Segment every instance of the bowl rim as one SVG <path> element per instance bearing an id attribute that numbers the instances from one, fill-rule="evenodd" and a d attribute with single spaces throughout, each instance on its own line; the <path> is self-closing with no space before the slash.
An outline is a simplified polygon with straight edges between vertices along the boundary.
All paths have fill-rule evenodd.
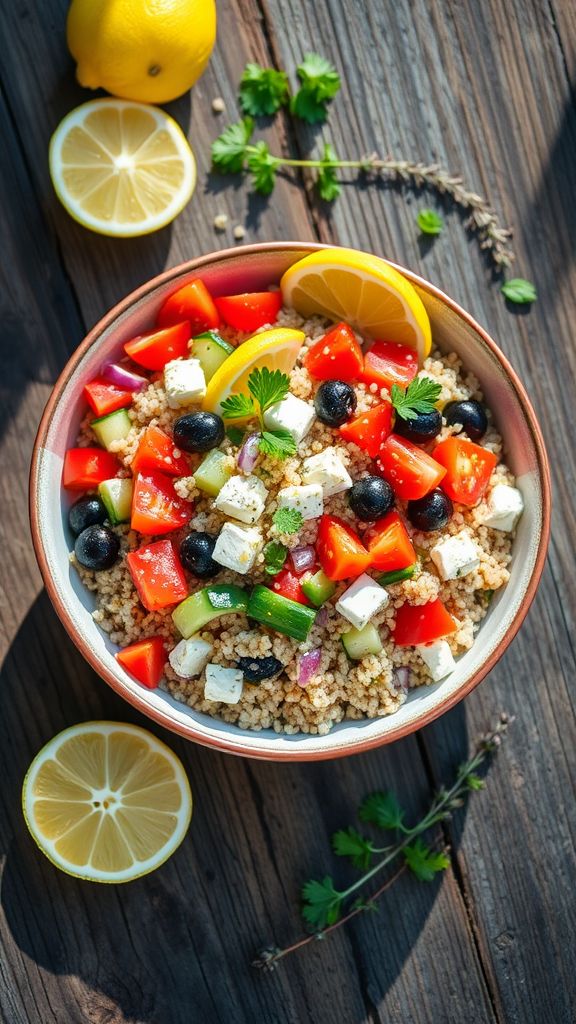
<path id="1" fill-rule="evenodd" d="M 391 730 L 384 735 L 343 744 L 336 749 L 309 751 L 287 750 L 274 753 L 269 750 L 243 749 L 241 740 L 199 734 L 194 723 L 185 724 L 174 721 L 170 714 L 150 707 L 145 693 L 127 691 L 122 683 L 102 665 L 90 645 L 79 633 L 49 572 L 37 499 L 40 454 L 44 448 L 53 415 L 68 381 L 85 354 L 114 322 L 132 306 L 166 283 L 220 261 L 278 251 L 299 253 L 346 247 L 317 242 L 273 241 L 226 248 L 183 262 L 160 273 L 129 293 L 98 321 L 71 355 L 55 383 L 42 415 L 33 447 L 29 479 L 29 515 L 34 550 L 48 596 L 68 634 L 92 668 L 112 689 L 143 714 L 165 728 L 201 745 L 227 753 L 263 760 L 288 762 L 325 760 L 358 754 L 401 739 L 431 723 L 466 697 L 488 675 L 515 637 L 528 612 L 536 593 L 545 563 L 550 535 L 551 505 L 550 469 L 542 432 L 524 386 L 507 358 L 484 328 L 463 308 L 440 289 L 415 273 L 389 260 L 385 260 L 414 284 L 450 308 L 478 334 L 502 366 L 512 385 L 533 438 L 538 461 L 538 477 L 542 494 L 542 526 L 533 572 L 525 593 L 508 631 L 486 660 L 458 691 L 436 704 L 415 721 Z"/>

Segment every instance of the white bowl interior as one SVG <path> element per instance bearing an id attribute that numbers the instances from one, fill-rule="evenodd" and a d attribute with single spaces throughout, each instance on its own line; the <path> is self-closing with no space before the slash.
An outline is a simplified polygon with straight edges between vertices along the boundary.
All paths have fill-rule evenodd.
<path id="1" fill-rule="evenodd" d="M 273 730 L 247 731 L 198 712 L 174 700 L 162 690 L 146 691 L 118 665 L 113 655 L 117 649 L 91 618 L 95 599 L 82 585 L 68 558 L 73 543 L 66 522 L 67 509 L 74 496 L 62 495 L 60 484 L 63 458 L 66 449 L 74 444 L 85 408 L 82 396 L 82 385 L 96 375 L 105 360 L 120 353 L 123 342 L 151 327 L 162 298 L 188 279 L 201 276 L 215 295 L 266 288 L 278 282 L 283 270 L 308 250 L 303 246 L 301 251 L 275 249 L 269 253 L 234 254 L 223 260 L 217 255 L 195 272 L 187 272 L 151 289 L 112 324 L 87 351 L 67 381 L 51 422 L 45 447 L 39 452 L 37 502 L 41 539 L 49 571 L 75 629 L 88 644 L 103 667 L 116 678 L 125 696 L 135 698 L 141 709 L 164 719 L 164 724 L 188 731 L 191 737 L 203 743 L 234 745 L 237 752 L 249 755 L 307 757 L 321 752 L 327 757 L 385 736 L 400 728 L 415 727 L 420 720 L 452 698 L 482 666 L 505 637 L 519 609 L 534 570 L 543 523 L 542 495 L 535 442 L 513 385 L 494 353 L 467 321 L 435 295 L 418 288 L 432 322 L 434 341 L 442 350 L 456 352 L 480 380 L 488 402 L 505 439 L 505 458 L 516 476 L 526 504 L 515 541 L 510 582 L 492 601 L 472 649 L 458 660 L 456 671 L 441 683 L 412 691 L 396 715 L 372 720 L 341 722 L 326 736 L 276 734 Z"/>

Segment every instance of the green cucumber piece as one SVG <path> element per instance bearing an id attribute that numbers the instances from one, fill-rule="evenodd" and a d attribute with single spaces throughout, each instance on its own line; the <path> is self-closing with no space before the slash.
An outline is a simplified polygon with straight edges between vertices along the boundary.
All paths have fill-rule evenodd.
<path id="1" fill-rule="evenodd" d="M 110 522 L 114 525 L 129 521 L 131 517 L 131 511 L 133 491 L 133 480 L 126 478 L 113 478 L 100 483 L 98 489 L 99 494 L 106 508 Z"/>
<path id="2" fill-rule="evenodd" d="M 224 485 L 234 473 L 234 469 L 227 464 L 227 457 L 222 451 L 215 449 L 207 454 L 194 473 L 195 484 L 201 490 L 213 497 L 217 496 Z"/>
<path id="3" fill-rule="evenodd" d="M 192 356 L 198 359 L 202 367 L 206 381 L 208 382 L 226 359 L 234 351 L 234 347 L 227 342 L 215 331 L 207 331 L 192 340 Z"/>
<path id="4" fill-rule="evenodd" d="M 102 446 L 109 450 L 113 442 L 123 440 L 128 434 L 132 427 L 132 422 L 125 408 L 115 411 L 102 417 L 92 420 L 90 424 L 98 440 Z"/>
<path id="5" fill-rule="evenodd" d="M 417 561 L 406 568 L 383 573 L 378 577 L 377 581 L 380 585 L 385 586 L 390 585 L 412 578 L 419 563 Z"/>
<path id="6" fill-rule="evenodd" d="M 217 584 L 202 589 L 191 595 L 178 605 L 172 614 L 173 621 L 183 637 L 187 639 L 213 619 L 222 615 L 237 612 L 246 612 L 248 605 L 248 592 L 236 585 Z"/>
<path id="7" fill-rule="evenodd" d="M 336 584 L 328 578 L 321 568 L 315 574 L 306 576 L 302 579 L 301 584 L 302 590 L 306 597 L 317 607 L 319 607 L 332 597 L 336 589 Z"/>
<path id="8" fill-rule="evenodd" d="M 359 630 L 354 627 L 342 635 L 341 639 L 345 650 L 348 656 L 353 660 L 360 660 L 370 654 L 377 655 L 383 648 L 383 646 L 377 628 L 371 623 L 369 623 Z"/>
<path id="9" fill-rule="evenodd" d="M 279 632 L 299 641 L 304 641 L 308 635 L 316 617 L 316 613 L 313 609 L 275 593 L 270 589 L 261 585 L 257 585 L 252 592 L 249 599 L 247 613 L 248 617 Z"/>

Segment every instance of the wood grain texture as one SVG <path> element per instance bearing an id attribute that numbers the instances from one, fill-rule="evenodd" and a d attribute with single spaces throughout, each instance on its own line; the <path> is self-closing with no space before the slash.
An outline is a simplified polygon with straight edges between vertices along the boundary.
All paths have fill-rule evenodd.
<path id="1" fill-rule="evenodd" d="M 2 162 L 2 476 L 3 585 L 1 603 L 0 735 L 1 801 L 0 1019 L 11 1024 L 249 1022 L 280 1024 L 343 1022 L 502 1022 L 566 1024 L 574 1019 L 571 897 L 574 870 L 573 757 L 574 742 L 573 671 L 574 584 L 569 541 L 574 535 L 574 460 L 564 440 L 573 431 L 567 380 L 573 379 L 575 129 L 569 92 L 570 18 L 563 5 L 539 2 L 479 5 L 452 0 L 353 3 L 349 0 L 227 0 L 219 5 L 219 41 L 210 68 L 189 98 L 171 106 L 198 152 L 199 182 L 195 200 L 172 227 L 149 239 L 121 242 L 91 236 L 68 219 L 53 197 L 46 166 L 46 142 L 60 116 L 87 95 L 75 86 L 63 35 L 66 3 L 17 0 L 2 12 L 7 44 L 3 53 Z M 55 872 L 34 847 L 22 822 L 18 795 L 26 766 L 43 741 L 73 722 L 100 717 L 146 723 L 96 679 L 62 630 L 40 585 L 24 519 L 27 466 L 36 425 L 52 380 L 88 326 L 136 284 L 184 258 L 228 244 L 236 222 L 247 223 L 247 239 L 322 237 L 380 251 L 419 270 L 463 303 L 497 338 L 527 381 L 556 460 L 556 509 L 550 568 L 525 628 L 487 684 L 421 736 L 347 761 L 298 767 L 242 761 L 198 748 L 157 730 L 184 760 L 197 800 L 190 838 L 161 872 L 125 887 L 88 886 Z M 345 71 L 345 87 L 331 109 L 329 135 L 342 155 L 374 148 L 443 161 L 497 201 L 502 217 L 518 224 L 519 273 L 537 280 L 541 299 L 528 316 L 510 316 L 457 216 L 447 214 L 447 232 L 432 246 L 419 247 L 413 218 L 421 200 L 385 187 L 348 186 L 333 209 L 310 205 L 301 187 L 281 179 L 272 201 L 252 200 L 245 186 L 207 174 L 209 143 L 227 121 L 236 119 L 235 88 L 246 59 L 281 60 L 290 71 L 308 48 L 327 54 Z M 250 971 L 250 957 L 260 946 L 291 941 L 299 931 L 297 892 L 303 879 L 333 870 L 344 880 L 347 869 L 332 863 L 328 833 L 351 820 L 358 801 L 371 789 L 393 787 L 414 815 L 424 807 L 435 779 L 449 776 L 470 741 L 504 707 L 518 716 L 485 791 L 450 829 L 454 869 L 431 887 L 405 877 L 387 894 L 380 915 L 368 915 L 265 976 Z M 317 136 L 281 118 L 263 130 L 274 149 L 309 151 Z M 231 217 L 228 235 L 214 234 L 213 215 L 224 210 Z M 223 95 L 228 111 L 218 119 L 210 110 L 213 96 Z"/>

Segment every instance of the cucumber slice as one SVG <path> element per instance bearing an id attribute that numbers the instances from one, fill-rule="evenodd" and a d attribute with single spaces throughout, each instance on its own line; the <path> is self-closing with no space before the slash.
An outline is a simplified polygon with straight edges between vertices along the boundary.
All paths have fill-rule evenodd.
<path id="1" fill-rule="evenodd" d="M 317 607 L 319 607 L 332 597 L 336 589 L 336 584 L 328 578 L 321 568 L 315 574 L 306 576 L 302 579 L 301 584 L 302 590 L 306 597 Z"/>
<path id="2" fill-rule="evenodd" d="M 133 490 L 133 479 L 121 478 L 113 478 L 100 483 L 98 489 L 99 494 L 106 508 L 110 522 L 114 525 L 129 521 L 131 517 L 131 510 Z"/>
<path id="3" fill-rule="evenodd" d="M 387 572 L 380 575 L 377 580 L 380 585 L 385 586 L 390 585 L 412 578 L 419 563 L 418 561 L 403 569 Z"/>
<path id="4" fill-rule="evenodd" d="M 249 599 L 247 613 L 248 617 L 279 632 L 297 640 L 302 641 L 306 639 L 315 620 L 316 613 L 313 609 L 275 593 L 270 589 L 261 585 L 257 585 L 252 592 Z"/>
<path id="5" fill-rule="evenodd" d="M 90 424 L 100 444 L 108 450 L 113 442 L 123 440 L 128 434 L 132 427 L 132 423 L 126 409 L 119 409 L 105 416 L 92 420 Z"/>
<path id="6" fill-rule="evenodd" d="M 194 478 L 197 488 L 214 497 L 217 496 L 223 486 L 234 473 L 234 469 L 229 466 L 226 462 L 226 455 L 218 449 L 214 449 L 207 454 L 194 473 Z"/>
<path id="7" fill-rule="evenodd" d="M 208 331 L 192 339 L 192 355 L 199 360 L 207 383 L 216 371 L 234 350 L 234 347 L 227 342 L 215 331 Z"/>
<path id="8" fill-rule="evenodd" d="M 188 639 L 210 621 L 215 618 L 225 614 L 237 612 L 246 612 L 248 604 L 248 592 L 236 585 L 217 584 L 203 589 L 191 595 L 178 605 L 172 614 L 173 621 L 183 637 Z"/>
<path id="9" fill-rule="evenodd" d="M 341 639 L 347 655 L 353 660 L 360 660 L 371 654 L 377 655 L 383 647 L 377 628 L 371 623 L 369 623 L 360 630 L 353 628 L 342 635 Z"/>

